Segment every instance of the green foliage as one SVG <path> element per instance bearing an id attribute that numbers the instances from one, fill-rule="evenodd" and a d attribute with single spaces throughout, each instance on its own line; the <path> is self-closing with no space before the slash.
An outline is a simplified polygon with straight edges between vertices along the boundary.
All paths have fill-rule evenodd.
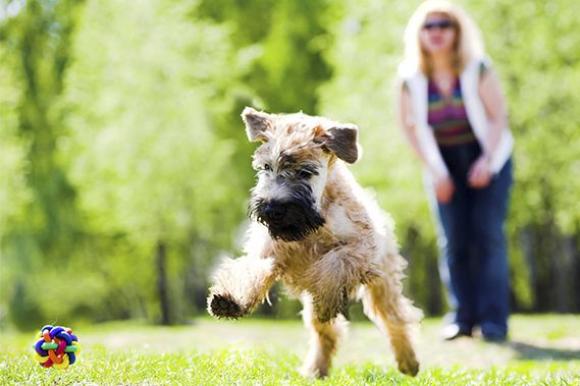
<path id="1" fill-rule="evenodd" d="M 29 311 L 33 309 L 36 316 L 43 315 L 42 299 L 38 290 L 42 282 L 42 266 L 48 259 L 53 265 L 68 263 L 67 253 L 78 238 L 77 216 L 74 206 L 74 194 L 65 176 L 65 168 L 57 157 L 55 149 L 57 139 L 61 132 L 61 122 L 55 112 L 55 103 L 62 90 L 63 73 L 68 59 L 68 46 L 74 24 L 78 1 L 57 2 L 28 1 L 15 6 L 21 8 L 16 16 L 6 18 L 1 25 L 2 52 L 7 58 L 2 64 L 0 71 L 7 81 L 0 98 L 3 103 L 1 137 L 7 146 L 6 159 L 9 172 L 15 172 L 14 176 L 6 177 L 9 203 L 1 203 L 12 208 L 6 214 L 11 224 L 1 229 L 2 265 L 7 269 L 3 274 L 2 309 L 9 301 L 14 311 L 11 316 L 15 322 L 24 325 L 33 322 Z M 5 312 L 0 311 L 0 318 L 4 320 Z"/>
<path id="2" fill-rule="evenodd" d="M 151 257 L 158 242 L 168 243 L 171 256 L 191 242 L 200 243 L 206 240 L 215 248 L 231 248 L 232 234 L 240 219 L 240 200 L 233 199 L 241 189 L 230 166 L 234 143 L 230 140 L 220 138 L 213 133 L 211 101 L 212 95 L 232 82 L 236 73 L 228 70 L 230 50 L 225 29 L 203 22 L 193 23 L 185 17 L 187 8 L 161 1 L 157 2 L 133 2 L 125 4 L 87 3 L 84 20 L 76 40 L 76 61 L 69 71 L 67 94 L 63 104 L 71 132 L 63 146 L 63 153 L 71 166 L 71 175 L 77 189 L 84 193 L 79 203 L 88 216 L 90 231 L 109 236 L 120 235 L 137 248 L 133 263 L 146 262 L 153 269 Z M 179 255 L 171 268 L 170 279 L 180 281 L 175 276 L 190 264 Z M 130 278 L 132 264 L 109 273 Z M 152 275 L 145 275 L 139 286 L 143 291 L 150 285 Z M 98 38 L 109 33 L 119 37 L 113 40 Z M 224 209 L 238 201 L 238 208 Z"/>
<path id="3" fill-rule="evenodd" d="M 26 142 L 18 134 L 18 104 L 22 94 L 21 87 L 13 70 L 16 66 L 14 56 L 9 56 L 7 46 L 0 41 L 0 56 L 6 65 L 0 67 L 0 82 L 3 92 L 0 93 L 0 147 L 3 151 L 0 151 L 0 195 L 0 265 L 0 292 L 3 296 L 2 302 L 6 302 L 6 294 L 12 293 L 17 273 L 22 271 L 21 266 L 19 270 L 14 263 L 6 261 L 7 251 L 8 234 L 15 231 L 14 223 L 23 216 L 25 207 L 29 205 L 33 194 L 27 187 L 24 171 L 26 167 Z M 0 306 L 0 326 L 7 310 Z"/>
<path id="4" fill-rule="evenodd" d="M 18 103 L 22 95 L 21 87 L 13 71 L 16 64 L 13 56 L 9 56 L 5 44 L 0 44 L 0 56 L 6 65 L 0 67 L 0 81 L 3 91 L 0 95 L 0 146 L 2 150 L 0 154 L 0 181 L 3 181 L 0 185 L 0 234 L 4 234 L 9 227 L 11 221 L 19 216 L 22 209 L 31 198 L 24 178 L 26 143 L 18 135 Z"/>
<path id="5" fill-rule="evenodd" d="M 396 68 L 401 59 L 403 27 L 419 2 L 279 0 L 119 1 L 34 0 L 1 2 L 0 21 L 0 327 L 10 321 L 22 328 L 46 322 L 72 319 L 101 320 L 125 318 L 159 319 L 161 304 L 168 303 L 175 321 L 182 321 L 204 308 L 208 274 L 219 255 L 236 253 L 244 224 L 248 191 L 254 181 L 249 158 L 256 145 L 248 143 L 238 114 L 249 104 L 275 112 L 300 110 L 358 124 L 364 156 L 352 169 L 361 183 L 374 192 L 382 207 L 394 216 L 403 253 L 409 259 L 407 290 L 427 313 L 441 313 L 445 306 L 438 276 L 434 225 L 423 186 L 421 169 L 395 123 Z M 512 284 L 516 309 L 579 311 L 578 286 L 578 251 L 580 247 L 579 165 L 580 139 L 576 132 L 580 116 L 580 65 L 577 0 L 514 1 L 461 1 L 478 22 L 509 100 L 510 124 L 516 138 L 515 160 L 516 178 L 508 227 L 511 250 Z M 295 318 L 299 306 L 275 290 L 273 308 L 263 307 L 261 314 Z M 57 308 L 51 300 L 65 295 L 67 300 Z M 161 244 L 168 250 L 162 259 L 156 252 Z M 169 298 L 163 301 L 162 286 Z"/>
<path id="6" fill-rule="evenodd" d="M 8 308 L 15 323 L 21 327 L 45 321 L 87 317 L 92 319 L 145 316 L 156 319 L 157 296 L 151 284 L 159 280 L 154 263 L 155 248 L 159 242 L 168 244 L 168 278 L 174 311 L 182 318 L 192 310 L 184 292 L 192 289 L 205 292 L 207 270 L 218 250 L 232 248 L 233 235 L 244 213 L 243 181 L 230 166 L 236 145 L 230 138 L 220 137 L 214 126 L 215 116 L 235 102 L 223 91 L 235 82 L 237 72 L 228 70 L 232 59 L 227 30 L 206 22 L 193 23 L 188 18 L 192 6 L 159 1 L 122 4 L 87 2 L 80 15 L 72 12 L 58 18 L 54 13 L 66 2 L 54 7 L 34 1 L 16 17 L 20 23 L 7 24 L 8 42 L 15 45 L 30 68 L 29 72 L 19 73 L 10 66 L 1 66 L 11 86 L 10 70 L 29 87 L 27 94 L 2 94 L 2 103 L 18 100 L 20 109 L 3 110 L 7 122 L 11 120 L 31 142 L 28 158 L 32 168 L 18 173 L 25 148 L 23 143 L 4 155 L 16 177 L 28 176 L 27 184 L 37 200 L 21 210 L 22 236 L 15 225 L 3 232 L 3 256 L 7 261 L 2 304 Z M 67 35 L 40 37 L 39 25 L 71 32 L 65 25 L 79 21 L 73 44 Z M 66 304 L 57 308 L 37 295 L 42 294 L 52 300 L 67 292 Z M 19 139 L 7 125 L 1 136 L 16 143 Z M 18 191 L 8 184 L 7 200 Z M 205 278 L 200 282 L 186 282 L 190 276 Z M 67 50 L 50 51 L 65 44 Z M 74 192 L 81 192 L 76 202 Z"/>
<path id="7" fill-rule="evenodd" d="M 200 7 L 200 15 L 214 19 L 230 26 L 234 33 L 234 42 L 238 45 L 240 62 L 247 62 L 251 63 L 244 78 L 260 99 L 257 103 L 269 111 L 290 112 L 301 110 L 311 113 L 317 112 L 317 87 L 330 77 L 329 66 L 322 57 L 323 51 L 329 47 L 332 42 L 326 24 L 336 9 L 327 1 L 290 0 L 268 1 L 232 2 L 228 0 L 203 1 Z"/>
<path id="8" fill-rule="evenodd" d="M 301 110 L 313 113 L 317 111 L 317 101 L 316 88 L 330 76 L 328 66 L 322 57 L 322 51 L 329 46 L 330 38 L 324 24 L 324 17 L 329 6 L 326 1 L 292 0 L 283 0 L 277 2 L 272 15 L 272 27 L 264 41 L 263 50 L 263 55 L 259 60 L 258 68 L 253 80 L 258 94 L 262 96 L 267 103 L 267 107 L 273 111 L 284 111 L 291 112 Z"/>
<path id="9" fill-rule="evenodd" d="M 183 241 L 195 228 L 201 238 L 220 238 L 222 223 L 228 223 L 227 212 L 220 213 L 218 209 L 227 203 L 231 187 L 220 182 L 228 179 L 229 160 L 233 143 L 216 139 L 212 132 L 208 103 L 212 87 L 228 81 L 226 74 L 228 45 L 224 31 L 208 24 L 190 22 L 183 17 L 184 9 L 159 2 L 135 2 L 113 6 L 100 2 L 90 2 L 87 6 L 84 22 L 76 40 L 76 62 L 69 71 L 67 94 L 63 108 L 68 110 L 68 124 L 72 133 L 62 148 L 71 165 L 71 173 L 78 189 L 84 192 L 81 202 L 96 229 L 102 232 L 123 233 L 140 243 L 155 242 L 155 240 Z M 112 40 L 97 38 L 107 33 L 115 34 L 119 38 Z"/>

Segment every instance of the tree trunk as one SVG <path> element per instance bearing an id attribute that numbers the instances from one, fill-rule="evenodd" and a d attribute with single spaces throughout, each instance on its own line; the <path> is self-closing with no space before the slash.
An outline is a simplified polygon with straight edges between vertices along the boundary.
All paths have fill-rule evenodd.
<path id="1" fill-rule="evenodd" d="M 574 283 L 575 263 L 574 259 L 575 249 L 575 239 L 571 236 L 561 236 L 561 250 L 560 255 L 556 264 L 554 264 L 554 279 L 553 277 L 555 299 L 554 306 L 555 310 L 559 312 L 573 312 L 575 299 L 574 293 Z"/>
<path id="2" fill-rule="evenodd" d="M 157 282 L 157 287 L 160 305 L 161 317 L 160 321 L 162 325 L 169 325 L 174 323 L 171 313 L 167 275 L 167 268 L 166 245 L 163 241 L 158 241 L 157 245 L 156 254 Z"/>

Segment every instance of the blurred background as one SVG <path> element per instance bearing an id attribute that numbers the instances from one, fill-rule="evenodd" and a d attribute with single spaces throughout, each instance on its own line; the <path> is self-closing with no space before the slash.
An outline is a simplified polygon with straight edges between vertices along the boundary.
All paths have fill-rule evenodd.
<path id="1" fill-rule="evenodd" d="M 434 227 L 423 188 L 420 166 L 396 126 L 394 101 L 397 66 L 402 57 L 402 30 L 419 1 L 355 0 L 83 0 L 0 0 L 0 328 L 34 329 L 43 324 L 135 319 L 174 325 L 204 314 L 209 272 L 222 255 L 238 255 L 247 217 L 248 191 L 255 181 L 249 160 L 255 145 L 247 142 L 239 114 L 246 104 L 273 112 L 305 111 L 359 124 L 364 156 L 352 169 L 359 181 L 374 192 L 382 207 L 394 216 L 402 249 L 409 263 L 406 291 L 428 315 L 441 315 L 447 308 L 438 273 Z M 459 1 L 477 20 L 508 99 L 511 127 L 516 138 L 515 160 L 516 174 L 508 226 L 513 308 L 518 312 L 580 312 L 580 133 L 580 3 L 576 0 L 513 1 L 509 0 Z M 259 308 L 258 316 L 298 319 L 299 303 L 287 299 L 277 286 L 272 295 L 273 305 Z"/>

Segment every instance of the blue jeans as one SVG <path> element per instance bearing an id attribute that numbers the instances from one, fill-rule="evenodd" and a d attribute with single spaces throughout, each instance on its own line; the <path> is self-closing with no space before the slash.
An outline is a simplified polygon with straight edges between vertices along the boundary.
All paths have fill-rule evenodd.
<path id="1" fill-rule="evenodd" d="M 446 204 L 436 203 L 436 209 L 438 224 L 438 243 L 442 254 L 440 262 L 440 274 L 448 290 L 450 304 L 454 309 L 452 322 L 456 322 L 463 331 L 470 331 L 476 325 L 480 326 L 485 337 L 500 338 L 507 336 L 507 321 L 509 313 L 509 274 L 506 239 L 504 233 L 504 224 L 507 213 L 510 189 L 512 184 L 512 160 L 508 160 L 499 173 L 494 176 L 490 184 L 482 189 L 474 189 L 468 186 L 466 175 L 470 166 L 480 153 L 479 145 L 462 145 L 453 149 L 441 149 L 443 157 L 451 173 L 455 186 L 455 191 L 450 202 Z"/>

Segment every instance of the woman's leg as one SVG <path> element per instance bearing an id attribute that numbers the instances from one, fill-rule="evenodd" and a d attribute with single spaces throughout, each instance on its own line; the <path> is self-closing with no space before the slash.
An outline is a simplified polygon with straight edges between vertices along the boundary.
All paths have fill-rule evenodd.
<path id="1" fill-rule="evenodd" d="M 476 319 L 474 284 L 474 278 L 471 273 L 472 260 L 470 255 L 471 251 L 469 240 L 469 199 L 468 190 L 462 183 L 456 183 L 454 195 L 449 203 L 445 204 L 437 203 L 433 196 L 432 203 L 434 201 L 437 217 L 438 244 L 441 251 L 440 267 L 440 275 L 448 290 L 448 296 L 449 302 L 454 311 L 452 322 L 457 324 L 462 334 L 470 334 Z"/>
<path id="2" fill-rule="evenodd" d="M 509 313 L 509 273 L 506 238 L 504 232 L 504 225 L 507 213 L 510 189 L 512 184 L 512 167 L 510 159 L 499 173 L 494 178 L 489 186 L 483 189 L 473 190 L 472 225 L 474 240 L 476 244 L 478 277 L 477 284 L 477 318 L 485 338 L 492 340 L 504 340 L 507 334 L 507 321 Z"/>

